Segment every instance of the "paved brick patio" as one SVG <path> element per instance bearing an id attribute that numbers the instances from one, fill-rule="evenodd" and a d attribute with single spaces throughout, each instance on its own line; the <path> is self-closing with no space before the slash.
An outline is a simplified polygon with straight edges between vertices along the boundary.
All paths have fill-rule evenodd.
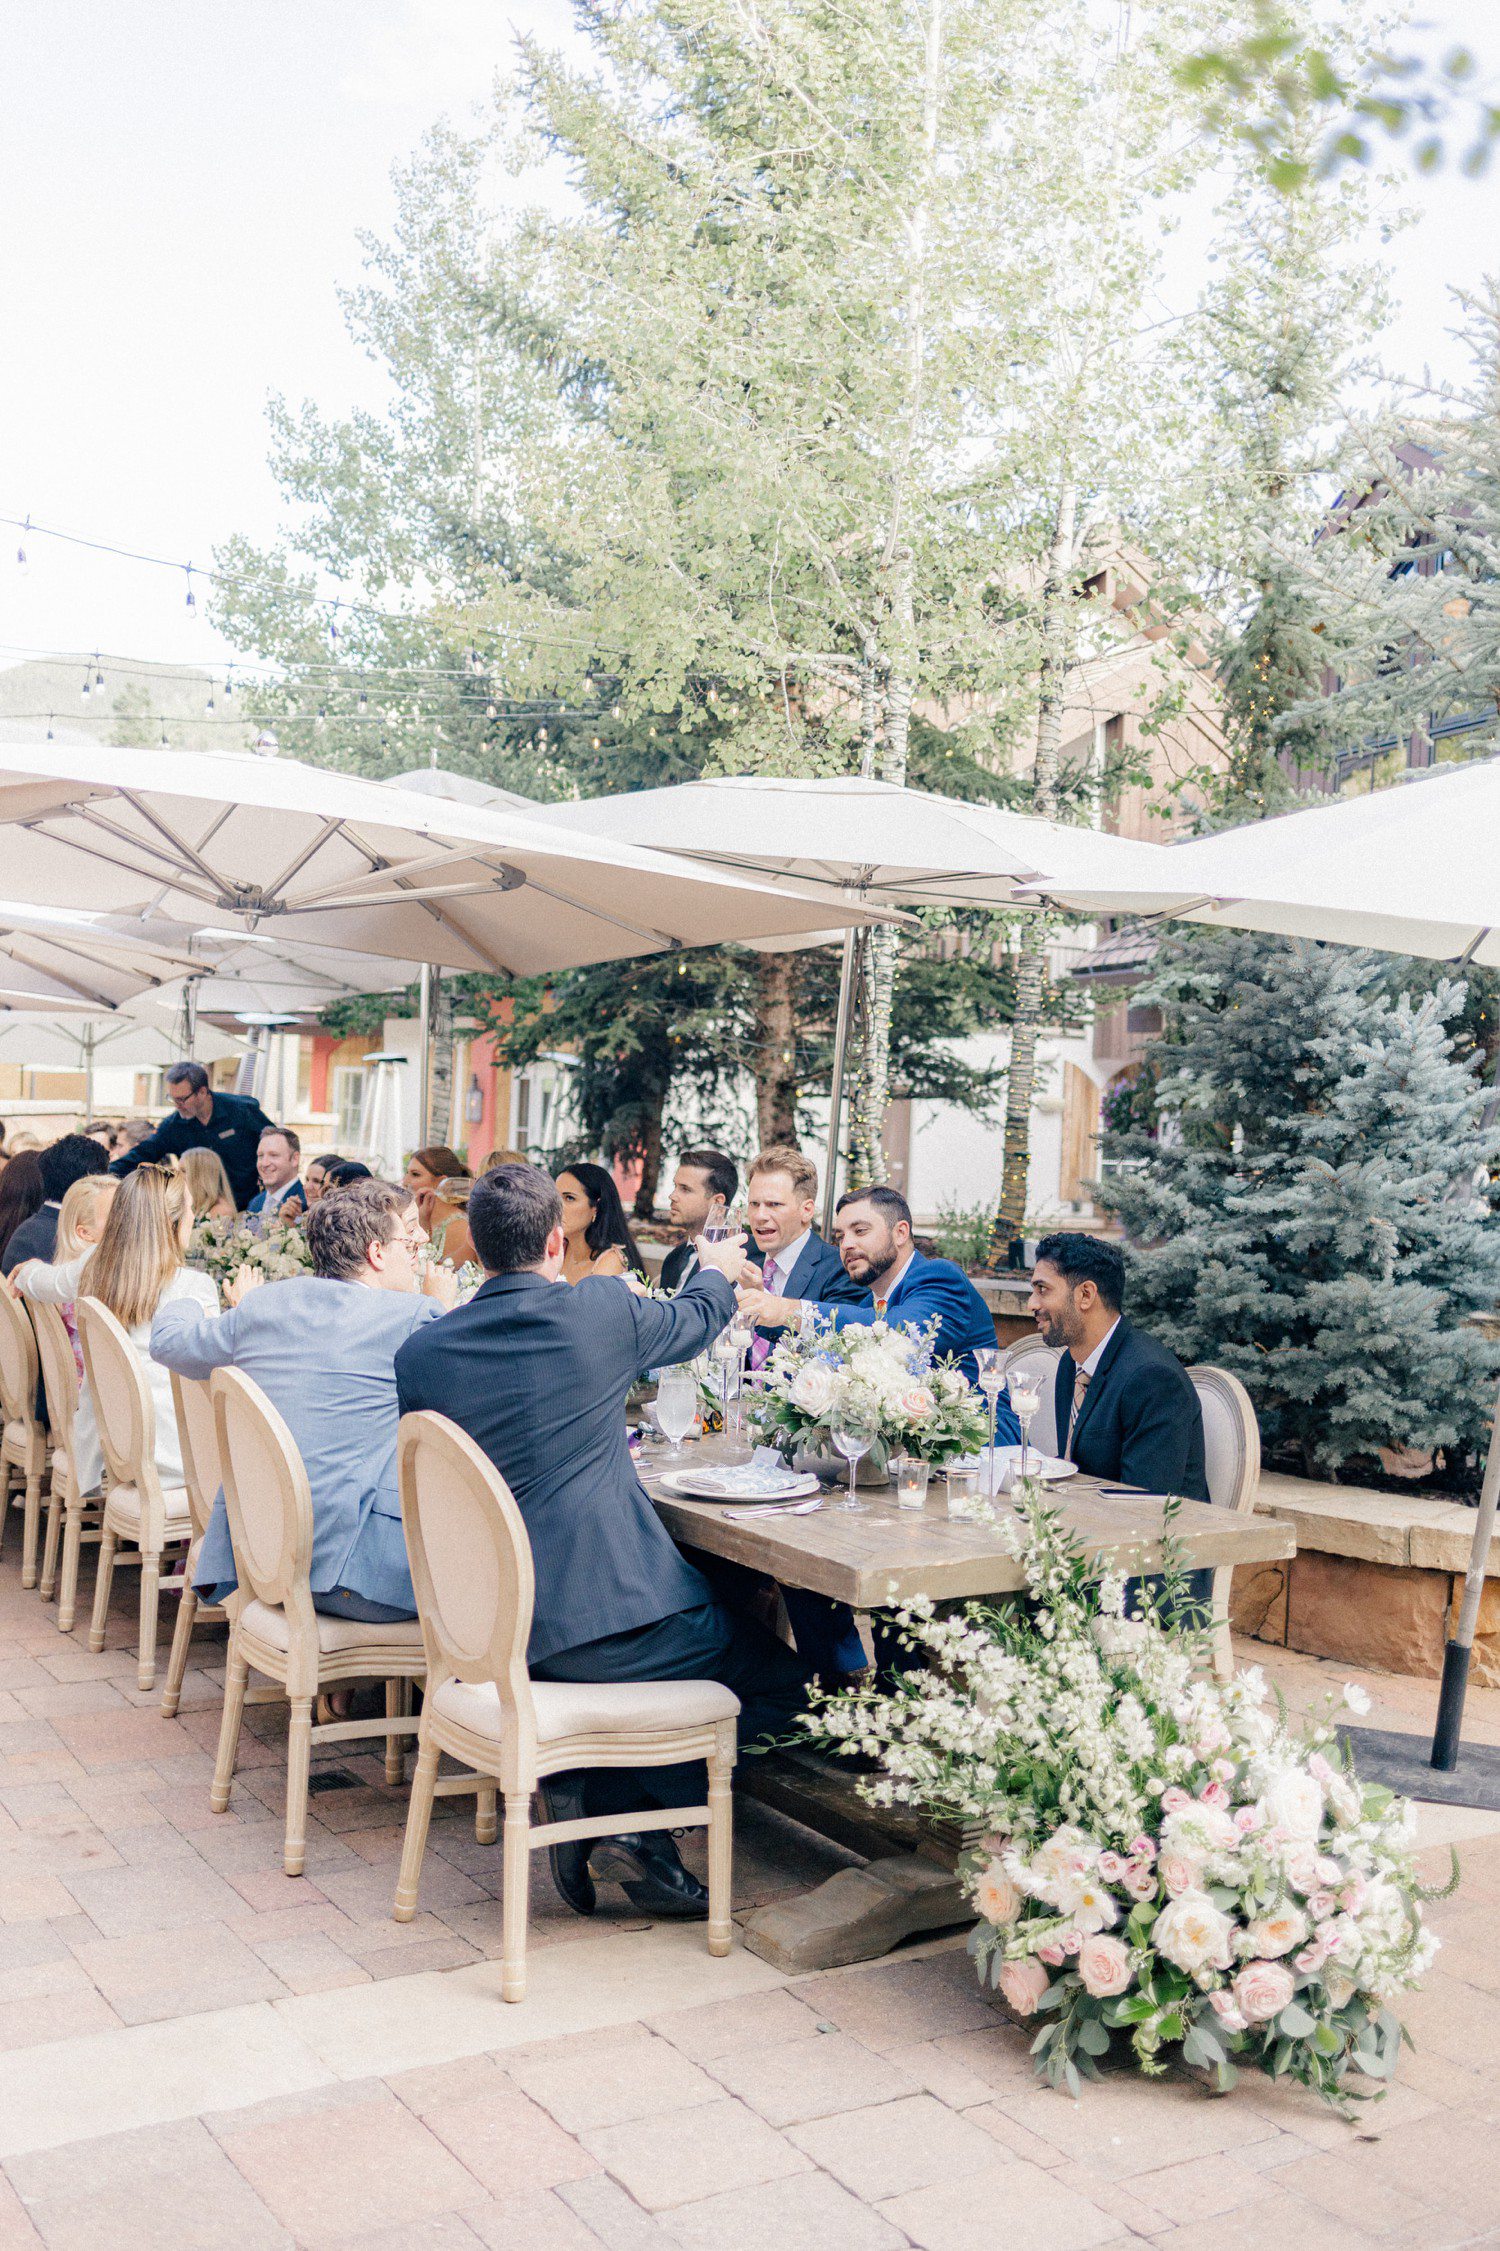
<path id="1" fill-rule="evenodd" d="M 1351 2129 L 1298 2093 L 1247 2081 L 1229 2099 L 1117 2077 L 1075 2103 L 1035 2087 L 1024 2041 L 978 1997 L 962 1949 L 942 1942 L 875 1966 L 789 1981 L 743 1952 L 712 1964 L 695 1930 L 652 1928 L 610 1887 L 594 1922 L 573 1919 L 535 1871 L 532 1998 L 519 2010 L 496 1999 L 498 1854 L 476 1846 L 464 1800 L 439 1806 L 418 1919 L 404 1928 L 388 1917 L 403 1809 L 373 1760 L 328 1754 L 318 1765 L 341 1785 L 314 1793 L 305 1880 L 280 1874 L 280 1712 L 252 1710 L 231 1814 L 206 1810 L 223 1638 L 204 1634 L 175 1723 L 135 1689 L 128 1584 L 99 1658 L 56 1632 L 54 1611 L 19 1590 L 11 1548 L 0 1590 L 0 2247 L 258 2251 L 262 2245 L 426 2251 L 607 2245 L 611 2251 L 884 2251 L 911 2243 L 935 2251 L 1076 2251 L 1140 2238 L 1179 2251 L 1326 2251 L 1500 2243 L 1500 1946 L 1500 1820 L 1433 1810 L 1426 1831 L 1463 1840 L 1463 1888 L 1433 1911 L 1446 1950 L 1408 2017 L 1416 2043 L 1391 2097 Z M 744 1907 L 819 1880 L 842 1856 L 750 1808 L 740 1822 L 737 1892 Z M 1365 1675 L 1379 1724 L 1420 1726 L 1432 1709 L 1432 1684 Z M 1293 1702 L 1310 1702 L 1341 1675 L 1278 1651 L 1274 1669 Z M 1500 1741 L 1500 1692 L 1473 1698 L 1475 1734 Z"/>

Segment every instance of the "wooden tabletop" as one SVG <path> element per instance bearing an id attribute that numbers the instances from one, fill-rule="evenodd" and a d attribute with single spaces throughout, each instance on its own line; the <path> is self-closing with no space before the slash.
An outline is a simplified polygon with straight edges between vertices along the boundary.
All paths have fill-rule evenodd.
<path id="1" fill-rule="evenodd" d="M 859 1513 L 838 1508 L 843 1491 L 831 1491 L 822 1509 L 813 1514 L 733 1521 L 723 1504 L 678 1498 L 659 1490 L 660 1463 L 650 1453 L 640 1465 L 643 1483 L 677 1542 L 762 1571 L 779 1581 L 843 1600 L 856 1609 L 880 1608 L 922 1594 L 941 1600 L 1014 1592 L 1024 1586 L 1024 1574 L 1002 1543 L 999 1527 L 947 1516 L 947 1483 L 934 1474 L 924 1511 L 901 1511 L 895 1506 L 894 1487 L 861 1488 Z M 1152 1496 L 1126 1497 L 1080 1474 L 1058 1489 L 1067 1517 L 1091 1557 L 1114 1551 L 1122 1568 L 1148 1572 L 1160 1569 L 1164 1503 Z M 1172 1529 L 1190 1568 L 1278 1560 L 1295 1553 L 1294 1528 L 1276 1518 L 1235 1513 L 1188 1500 L 1182 1504 Z M 708 1437 L 685 1449 L 692 1467 L 710 1467 L 723 1452 L 723 1441 Z"/>

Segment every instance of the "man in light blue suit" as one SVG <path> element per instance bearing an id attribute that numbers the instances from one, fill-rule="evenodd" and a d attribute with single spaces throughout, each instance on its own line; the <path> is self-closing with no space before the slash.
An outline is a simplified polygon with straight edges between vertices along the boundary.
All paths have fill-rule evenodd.
<path id="1" fill-rule="evenodd" d="M 257 1286 L 230 1312 L 215 1319 L 187 1300 L 163 1306 L 152 1325 L 151 1357 L 186 1379 L 206 1380 L 216 1367 L 235 1366 L 257 1383 L 287 1423 L 307 1469 L 313 1509 L 311 1580 L 314 1608 L 335 1616 L 372 1622 L 411 1618 L 416 1609 L 400 1514 L 395 1455 L 399 1411 L 393 1358 L 399 1347 L 453 1304 L 458 1283 L 448 1270 L 432 1269 L 419 1293 L 413 1256 L 422 1239 L 413 1201 L 404 1189 L 371 1178 L 325 1196 L 308 1214 L 307 1233 L 315 1272 Z M 222 1493 L 199 1555 L 198 1593 L 217 1601 L 238 1583 Z"/>

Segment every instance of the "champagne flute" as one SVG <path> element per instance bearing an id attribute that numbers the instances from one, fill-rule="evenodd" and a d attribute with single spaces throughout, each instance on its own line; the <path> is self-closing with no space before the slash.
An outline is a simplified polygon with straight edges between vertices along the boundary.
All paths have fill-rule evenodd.
<path id="1" fill-rule="evenodd" d="M 1040 1378 L 1034 1373 L 1016 1369 L 1010 1375 L 1008 1386 L 1010 1402 L 1021 1428 L 1022 1440 L 1020 1474 L 1023 1482 L 1027 1474 L 1029 1432 L 1040 1403 L 1041 1393 Z M 992 1426 L 994 1410 L 992 1406 Z"/>
<path id="2" fill-rule="evenodd" d="M 718 1384 L 725 1444 L 721 1459 L 736 1465 L 749 1458 L 743 1447 L 741 1437 L 741 1400 L 744 1360 L 750 1344 L 750 1333 L 735 1320 L 713 1343 L 712 1356 L 718 1371 Z"/>
<path id="3" fill-rule="evenodd" d="M 663 1460 L 673 1463 L 683 1460 L 683 1441 L 696 1420 L 698 1400 L 697 1383 L 690 1369 L 672 1368 L 664 1373 L 658 1385 L 655 1406 L 657 1423 L 670 1443 L 670 1450 Z"/>
<path id="4" fill-rule="evenodd" d="M 733 1231 L 731 1215 L 726 1198 L 717 1194 L 712 1200 L 701 1231 L 706 1240 L 714 1244 L 727 1240 Z"/>
<path id="5" fill-rule="evenodd" d="M 874 1407 L 850 1401 L 836 1411 L 830 1427 L 835 1448 L 849 1463 L 849 1498 L 835 1505 L 843 1510 L 863 1512 L 866 1506 L 857 1498 L 856 1487 L 858 1464 L 874 1445 L 880 1427 Z"/>
<path id="6" fill-rule="evenodd" d="M 987 1497 L 992 1503 L 996 1496 L 997 1476 L 995 1454 L 997 1409 L 998 1397 L 1005 1383 L 1001 1348 L 995 1347 L 977 1348 L 975 1355 L 978 1371 L 978 1387 L 987 1401 L 989 1418 L 989 1435 L 987 1461 Z"/>

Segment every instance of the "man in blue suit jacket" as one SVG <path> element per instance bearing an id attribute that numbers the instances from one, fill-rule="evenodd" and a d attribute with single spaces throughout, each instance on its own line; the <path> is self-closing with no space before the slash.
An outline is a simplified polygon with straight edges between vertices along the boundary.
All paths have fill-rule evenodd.
<path id="1" fill-rule="evenodd" d="M 422 1238 L 414 1202 L 406 1191 L 371 1178 L 321 1200 L 308 1216 L 308 1238 L 315 1272 L 260 1285 L 224 1316 L 214 1316 L 186 1299 L 163 1305 L 152 1324 L 152 1358 L 184 1378 L 205 1381 L 216 1367 L 236 1366 L 257 1383 L 287 1422 L 307 1470 L 314 1511 L 310 1580 L 315 1608 L 335 1616 L 382 1623 L 417 1614 L 400 1513 L 395 1456 L 399 1415 L 394 1364 L 396 1349 L 452 1305 L 458 1283 L 449 1270 L 434 1267 L 419 1293 L 413 1255 Z M 222 1493 L 198 1558 L 196 1586 L 210 1600 L 221 1600 L 238 1583 Z"/>
<path id="2" fill-rule="evenodd" d="M 808 1291 L 802 1305 L 786 1297 L 742 1292 L 742 1302 L 752 1318 L 781 1327 L 799 1322 L 808 1303 L 837 1326 L 939 1322 L 934 1357 L 951 1359 L 971 1382 L 977 1379 L 976 1350 L 996 1347 L 995 1324 L 977 1290 L 954 1262 L 927 1258 L 913 1248 L 910 1206 L 896 1190 L 878 1186 L 848 1192 L 838 1200 L 835 1225 L 842 1271 L 864 1300 L 856 1303 Z M 802 1590 L 782 1591 L 798 1647 L 827 1685 L 864 1670 L 868 1660 L 852 1612 L 844 1605 Z M 1007 1398 L 996 1405 L 996 1444 L 1017 1443 L 1021 1431 Z"/>
<path id="3" fill-rule="evenodd" d="M 813 1226 L 818 1189 L 818 1170 L 801 1151 L 786 1143 L 765 1148 L 752 1162 L 747 1185 L 748 1214 L 752 1243 L 748 1256 L 761 1270 L 761 1289 L 766 1302 L 815 1301 L 869 1307 L 871 1294 L 862 1281 L 850 1278 L 837 1249 L 818 1235 Z M 788 1324 L 799 1318 L 797 1311 L 766 1319 L 758 1315 L 751 1365 L 759 1367 Z"/>
<path id="4" fill-rule="evenodd" d="M 503 1475 L 525 1520 L 535 1565 L 535 1600 L 528 1662 L 534 1679 L 584 1681 L 716 1679 L 741 1698 L 741 1744 L 788 1731 L 805 1701 L 804 1668 L 768 1630 L 729 1611 L 674 1544 L 637 1477 L 628 1446 L 624 1404 L 632 1384 L 649 1369 L 693 1359 L 730 1323 L 745 1256 L 737 1242 L 697 1243 L 698 1269 L 671 1302 L 639 1297 L 620 1277 L 586 1278 L 572 1288 L 560 1279 L 564 1252 L 561 1203 L 551 1178 L 532 1166 L 507 1164 L 475 1183 L 466 1212 L 485 1280 L 473 1298 L 432 1331 L 413 1335 L 396 1356 L 401 1411 L 436 1410 L 466 1429 Z M 701 1764 L 630 1772 L 606 1769 L 549 1778 L 544 1788 L 552 1819 L 562 1820 L 702 1801 L 705 1785 Z M 626 1895 L 652 1913 L 703 1917 L 707 1893 L 684 1868 L 665 1831 L 609 1838 L 600 1853 L 632 1869 Z M 596 1904 L 586 1842 L 551 1848 L 553 1875 L 567 1903 L 586 1914 Z"/>

